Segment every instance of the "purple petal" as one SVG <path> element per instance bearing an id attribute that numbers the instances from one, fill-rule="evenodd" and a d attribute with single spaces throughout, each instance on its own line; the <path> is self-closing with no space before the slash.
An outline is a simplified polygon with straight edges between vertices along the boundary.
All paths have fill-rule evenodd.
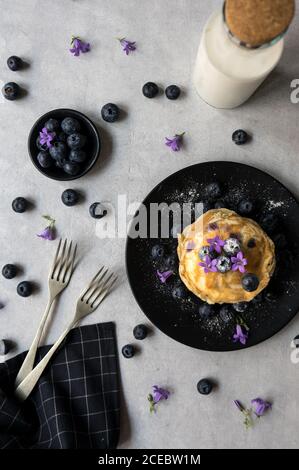
<path id="1" fill-rule="evenodd" d="M 158 277 L 161 282 L 162 283 L 166 283 L 167 279 L 174 273 L 171 271 L 159 272 L 161 271 L 157 270 L 156 273 Z"/>
<path id="2" fill-rule="evenodd" d="M 49 240 L 51 241 L 55 239 L 55 233 L 54 229 L 50 227 L 46 227 L 40 234 L 37 234 L 37 236 L 45 240 Z"/>

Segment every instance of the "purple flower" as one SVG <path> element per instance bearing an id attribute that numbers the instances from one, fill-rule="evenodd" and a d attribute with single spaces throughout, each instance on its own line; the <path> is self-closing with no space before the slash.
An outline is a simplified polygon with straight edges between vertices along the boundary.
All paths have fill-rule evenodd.
<path id="1" fill-rule="evenodd" d="M 204 268 L 204 272 L 206 273 L 213 272 L 217 272 L 217 266 L 216 268 L 217 260 L 217 259 L 212 260 L 208 255 L 204 257 L 204 262 L 202 262 L 198 263 L 198 265 Z"/>
<path id="2" fill-rule="evenodd" d="M 79 37 L 74 37 L 73 35 L 71 42 L 71 44 L 72 48 L 68 50 L 75 56 L 79 56 L 81 52 L 84 53 L 90 51 L 90 44 L 88 43 L 83 42 Z"/>
<path id="3" fill-rule="evenodd" d="M 132 52 L 136 50 L 136 43 L 135 41 L 133 42 L 130 41 L 125 38 L 122 38 L 118 40 L 123 48 L 123 51 L 128 55 Z"/>
<path id="4" fill-rule="evenodd" d="M 218 236 L 215 237 L 210 239 L 207 239 L 207 241 L 211 247 L 213 249 L 219 254 L 221 254 L 222 248 L 225 244 L 225 242 Z"/>
<path id="5" fill-rule="evenodd" d="M 45 215 L 42 217 L 49 221 L 49 224 L 41 233 L 37 234 L 37 236 L 45 240 L 51 240 L 49 241 L 55 240 L 56 236 L 55 225 L 55 220 L 49 216 L 47 215 Z"/>
<path id="6" fill-rule="evenodd" d="M 174 273 L 171 271 L 159 272 L 161 271 L 157 270 L 156 273 L 158 277 L 161 282 L 162 283 L 166 283 L 167 279 Z"/>
<path id="7" fill-rule="evenodd" d="M 272 408 L 272 404 L 260 398 L 256 398 L 252 400 L 251 399 L 251 404 L 255 406 L 255 410 L 254 411 L 256 415 L 256 416 L 260 417 L 264 415 L 264 414 L 267 410 Z"/>
<path id="8" fill-rule="evenodd" d="M 245 267 L 248 263 L 247 259 L 244 256 L 243 252 L 241 251 L 239 251 L 236 256 L 231 258 L 232 264 L 232 270 L 235 271 L 239 270 L 241 273 L 245 273 L 246 272 L 246 268 Z"/>
<path id="9" fill-rule="evenodd" d="M 51 148 L 53 144 L 52 143 L 52 142 L 56 135 L 55 132 L 50 132 L 44 127 L 40 133 L 39 132 L 39 136 L 40 144 L 42 145 L 46 144 L 48 148 Z"/>
<path id="10" fill-rule="evenodd" d="M 171 148 L 171 150 L 175 151 L 176 152 L 180 150 L 181 149 L 182 139 L 185 133 L 184 131 L 182 134 L 176 134 L 172 139 L 170 138 L 165 137 L 166 143 L 165 141 L 165 145 Z"/>
<path id="11" fill-rule="evenodd" d="M 158 385 L 154 385 L 153 388 L 153 399 L 155 404 L 156 404 L 162 400 L 167 400 L 170 394 L 170 392 L 165 389 L 162 388 L 157 386 Z"/>
<path id="12" fill-rule="evenodd" d="M 233 336 L 233 342 L 238 342 L 238 341 L 243 345 L 245 345 L 247 341 L 248 337 L 248 334 L 245 332 L 243 332 L 242 328 L 239 324 L 237 325 L 236 326 L 236 331 L 234 335 Z"/>

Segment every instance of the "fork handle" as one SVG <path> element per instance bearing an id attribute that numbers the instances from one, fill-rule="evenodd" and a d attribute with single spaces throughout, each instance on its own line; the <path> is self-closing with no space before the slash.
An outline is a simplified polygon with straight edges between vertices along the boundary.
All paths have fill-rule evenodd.
<path id="1" fill-rule="evenodd" d="M 56 297 L 50 297 L 44 313 L 33 341 L 21 367 L 15 380 L 15 387 L 16 389 L 19 385 L 31 371 L 32 371 L 35 359 L 38 346 L 50 311 L 55 298 Z"/>
<path id="2" fill-rule="evenodd" d="M 54 344 L 45 356 L 25 378 L 19 385 L 16 390 L 15 393 L 17 397 L 20 401 L 25 401 L 33 389 L 53 355 L 59 347 L 67 335 L 70 331 L 78 322 L 70 322 L 70 324 Z"/>

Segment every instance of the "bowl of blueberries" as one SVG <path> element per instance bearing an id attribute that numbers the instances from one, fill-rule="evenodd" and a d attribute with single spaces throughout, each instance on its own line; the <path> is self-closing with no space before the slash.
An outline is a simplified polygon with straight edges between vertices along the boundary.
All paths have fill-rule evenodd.
<path id="1" fill-rule="evenodd" d="M 45 114 L 38 119 L 33 126 L 30 132 L 28 140 L 28 149 L 30 157 L 35 167 L 44 175 L 52 179 L 63 181 L 73 180 L 83 176 L 93 167 L 98 158 L 101 148 L 100 138 L 96 127 L 90 119 L 83 114 L 77 111 L 69 109 L 56 109 Z"/>

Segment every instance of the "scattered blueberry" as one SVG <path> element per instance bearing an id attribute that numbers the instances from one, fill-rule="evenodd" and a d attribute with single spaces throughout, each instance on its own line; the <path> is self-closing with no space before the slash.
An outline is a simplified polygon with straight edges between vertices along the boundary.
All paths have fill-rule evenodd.
<path id="1" fill-rule="evenodd" d="M 250 249 L 255 247 L 256 246 L 256 242 L 255 239 L 251 238 L 248 242 L 247 245 L 248 249 L 249 247 Z"/>
<path id="2" fill-rule="evenodd" d="M 243 289 L 249 292 L 253 292 L 254 291 L 258 288 L 259 284 L 259 280 L 257 276 L 255 274 L 247 273 L 242 278 L 242 283 Z"/>
<path id="3" fill-rule="evenodd" d="M 180 88 L 176 85 L 171 85 L 166 88 L 165 93 L 166 97 L 171 100 L 175 100 L 179 98 L 181 92 Z"/>
<path id="4" fill-rule="evenodd" d="M 246 310 L 248 306 L 248 303 L 246 302 L 239 302 L 234 304 L 233 303 L 233 308 L 234 308 L 236 312 L 240 313 L 244 313 Z"/>
<path id="5" fill-rule="evenodd" d="M 122 353 L 125 358 L 131 358 L 133 357 L 135 353 L 135 349 L 133 345 L 129 344 L 128 344 L 122 347 Z"/>
<path id="6" fill-rule="evenodd" d="M 172 293 L 172 297 L 175 299 L 182 299 L 186 297 L 186 291 L 184 287 L 182 286 L 177 286 L 173 288 Z"/>
<path id="7" fill-rule="evenodd" d="M 15 265 L 11 264 L 7 264 L 3 267 L 2 272 L 2 274 L 6 279 L 10 279 L 14 278 L 17 274 L 17 268 Z"/>
<path id="8" fill-rule="evenodd" d="M 58 141 L 53 143 L 49 150 L 51 157 L 56 160 L 66 158 L 67 154 L 67 148 L 65 143 Z"/>
<path id="9" fill-rule="evenodd" d="M 246 131 L 239 129 L 235 131 L 234 131 L 232 135 L 232 139 L 235 144 L 237 145 L 241 145 L 245 144 L 248 140 L 248 136 L 249 137 Z"/>
<path id="10" fill-rule="evenodd" d="M 21 69 L 23 65 L 23 63 L 22 59 L 16 56 L 12 56 L 8 58 L 7 61 L 8 68 L 12 71 L 17 71 Z"/>
<path id="11" fill-rule="evenodd" d="M 142 340 L 146 338 L 148 333 L 148 329 L 146 325 L 142 324 L 138 324 L 140 325 L 135 326 L 133 330 L 133 334 L 136 340 Z"/>
<path id="12" fill-rule="evenodd" d="M 60 127 L 59 123 L 56 119 L 52 118 L 51 118 L 45 123 L 44 127 L 50 132 L 54 132 L 58 131 Z"/>
<path id="13" fill-rule="evenodd" d="M 104 121 L 111 123 L 112 123 L 118 120 L 120 113 L 118 106 L 112 103 L 107 103 L 109 104 L 104 105 L 101 110 L 101 115 Z"/>
<path id="14" fill-rule="evenodd" d="M 216 266 L 218 271 L 222 273 L 228 272 L 231 268 L 231 262 L 229 257 L 222 255 L 217 258 L 217 261 Z"/>
<path id="15" fill-rule="evenodd" d="M 46 142 L 45 144 L 41 144 L 40 141 L 40 137 L 38 136 L 36 140 L 36 145 L 38 149 L 38 150 L 43 151 L 47 151 L 48 149 Z"/>
<path id="16" fill-rule="evenodd" d="M 67 189 L 62 193 L 61 198 L 63 203 L 67 206 L 73 206 L 78 203 L 79 197 L 79 193 L 72 189 Z"/>
<path id="17" fill-rule="evenodd" d="M 99 219 L 100 219 L 107 215 L 108 212 L 100 202 L 96 202 L 92 204 L 91 205 L 89 208 L 89 212 L 92 218 Z"/>
<path id="18" fill-rule="evenodd" d="M 66 162 L 65 164 L 64 162 L 63 168 L 64 172 L 70 175 L 71 176 L 76 176 L 80 171 L 80 167 L 78 163 L 70 162 Z"/>
<path id="19" fill-rule="evenodd" d="M 164 250 L 163 246 L 159 245 L 154 245 L 152 248 L 151 253 L 153 258 L 156 259 L 161 259 L 164 255 Z"/>
<path id="20" fill-rule="evenodd" d="M 221 319 L 224 323 L 229 323 L 232 319 L 233 317 L 231 307 L 228 305 L 225 304 L 221 306 L 219 311 L 219 315 Z"/>
<path id="21" fill-rule="evenodd" d="M 69 155 L 69 160 L 72 162 L 81 163 L 86 160 L 86 153 L 84 150 L 78 149 L 72 149 Z"/>
<path id="22" fill-rule="evenodd" d="M 244 215 L 248 215 L 252 213 L 254 206 L 253 202 L 250 200 L 243 200 L 239 203 L 238 208 L 238 210 L 239 214 Z"/>
<path id="23" fill-rule="evenodd" d="M 223 247 L 224 251 L 229 255 L 236 255 L 241 249 L 240 243 L 238 239 L 231 237 L 225 241 L 225 245 Z"/>
<path id="24" fill-rule="evenodd" d="M 211 381 L 207 379 L 202 379 L 198 382 L 197 387 L 197 389 L 199 393 L 203 395 L 207 395 L 211 393 L 213 388 L 213 385 Z"/>
<path id="25" fill-rule="evenodd" d="M 71 117 L 68 117 L 64 118 L 61 124 L 61 129 L 62 127 L 63 132 L 69 135 L 76 133 L 80 131 L 80 123 L 75 119 Z"/>
<path id="26" fill-rule="evenodd" d="M 20 93 L 20 89 L 19 85 L 14 82 L 9 82 L 4 85 L 2 89 L 2 93 L 5 99 L 12 101 L 17 99 L 19 97 Z"/>
<path id="27" fill-rule="evenodd" d="M 12 345 L 11 341 L 5 339 L 1 339 L 3 340 L 0 340 L 0 355 L 6 355 L 11 350 L 12 346 Z"/>
<path id="28" fill-rule="evenodd" d="M 80 149 L 84 146 L 86 142 L 86 137 L 83 135 L 78 133 L 74 133 L 70 135 L 69 135 L 67 139 L 67 143 L 70 148 L 73 149 Z"/>
<path id="29" fill-rule="evenodd" d="M 261 219 L 260 224 L 265 231 L 271 234 L 272 233 L 274 232 L 278 225 L 278 218 L 272 213 L 268 213 Z"/>
<path id="30" fill-rule="evenodd" d="M 24 213 L 26 210 L 28 206 L 28 202 L 25 198 L 21 197 L 17 197 L 17 198 L 13 200 L 12 205 L 13 210 L 17 213 Z"/>
<path id="31" fill-rule="evenodd" d="M 51 167 L 53 163 L 53 159 L 51 157 L 48 152 L 42 151 L 40 151 L 37 156 L 37 160 L 39 164 L 42 168 L 47 168 Z"/>
<path id="32" fill-rule="evenodd" d="M 202 319 L 207 319 L 214 315 L 215 311 L 213 306 L 207 303 L 204 303 L 199 306 L 199 311 L 198 309 L 199 314 Z"/>
<path id="33" fill-rule="evenodd" d="M 17 292 L 20 296 L 25 297 L 27 297 L 31 295 L 33 290 L 33 286 L 32 286 L 31 282 L 27 281 L 23 281 L 19 283 L 17 287 Z"/>
<path id="34" fill-rule="evenodd" d="M 153 98 L 158 94 L 159 90 L 158 86 L 154 83 L 152 82 L 148 82 L 143 86 L 142 91 L 144 96 L 148 98 Z"/>
<path id="35" fill-rule="evenodd" d="M 220 198 L 222 193 L 222 191 L 219 183 L 215 181 L 215 182 L 210 183 L 207 187 L 206 190 L 207 195 L 210 200 L 216 200 Z"/>

